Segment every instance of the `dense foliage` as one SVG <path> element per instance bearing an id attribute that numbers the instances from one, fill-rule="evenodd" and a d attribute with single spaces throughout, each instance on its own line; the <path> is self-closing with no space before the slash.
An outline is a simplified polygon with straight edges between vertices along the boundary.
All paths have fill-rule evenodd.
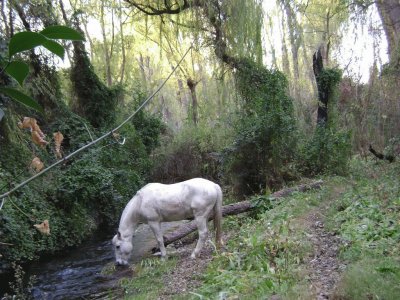
<path id="1" fill-rule="evenodd" d="M 238 119 L 235 130 L 237 133 L 233 145 L 226 150 L 226 156 L 227 174 L 237 186 L 237 193 L 246 194 L 270 187 L 276 187 L 291 178 L 289 167 L 292 162 L 296 144 L 296 125 L 292 101 L 287 92 L 287 81 L 284 75 L 277 70 L 269 70 L 262 66 L 246 59 L 242 59 L 235 74 L 238 90 L 242 99 L 241 108 L 238 113 Z"/>
<path id="2" fill-rule="evenodd" d="M 299 171 L 309 176 L 323 173 L 340 174 L 346 173 L 348 168 L 348 162 L 351 156 L 351 130 L 340 127 L 340 118 L 338 110 L 338 86 L 341 81 L 342 72 L 337 69 L 330 69 L 328 68 L 321 71 L 318 77 L 318 81 L 319 89 L 322 93 L 326 93 L 327 100 L 327 123 L 317 124 L 315 131 L 311 138 L 305 138 L 299 147 L 299 151 L 297 155 L 298 167 Z"/>
<path id="3" fill-rule="evenodd" d="M 75 112 L 85 118 L 96 128 L 112 125 L 116 118 L 115 112 L 117 107 L 119 97 L 122 92 L 121 88 L 117 86 L 112 88 L 107 87 L 99 78 L 97 74 L 94 72 L 93 67 L 85 50 L 83 44 L 75 42 L 74 53 L 74 63 L 71 72 L 71 81 L 73 85 L 73 90 L 75 95 L 72 107 Z"/>
<path id="4" fill-rule="evenodd" d="M 50 253 L 79 244 L 101 225 L 115 226 L 122 208 L 134 193 L 145 181 L 152 165 L 149 155 L 156 146 L 162 127 L 159 119 L 147 113 L 142 113 L 138 119 L 122 128 L 119 133 L 125 140 L 124 146 L 111 138 L 94 147 L 76 159 L 69 161 L 41 177 L 6 200 L 2 210 L 0 226 L 2 242 L 13 245 L 2 250 L 4 261 L 24 261 L 37 258 L 39 254 Z M 54 162 L 52 143 L 43 149 L 32 143 L 30 133 L 19 129 L 15 124 L 19 121 L 10 109 L 2 122 L 2 138 L 9 137 L 8 141 L 0 150 L 0 166 L 1 174 L 0 185 L 3 191 L 9 187 L 9 182 L 21 181 L 34 172 L 29 166 L 33 156 L 39 156 L 46 166 Z M 54 131 L 64 132 L 63 154 L 67 154 L 90 142 L 92 138 L 101 134 L 84 119 L 68 112 L 53 122 L 41 126 L 49 136 Z M 49 219 L 51 234 L 47 236 L 36 230 L 33 225 L 41 222 L 45 219 Z"/>

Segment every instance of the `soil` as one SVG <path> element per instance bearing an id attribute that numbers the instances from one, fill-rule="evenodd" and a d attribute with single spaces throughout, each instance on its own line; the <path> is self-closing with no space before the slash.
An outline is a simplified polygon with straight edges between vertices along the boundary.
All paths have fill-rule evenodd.
<path id="1" fill-rule="evenodd" d="M 306 263 L 307 266 L 308 264 L 310 288 L 313 295 L 319 300 L 328 299 L 332 299 L 335 288 L 340 278 L 340 274 L 346 267 L 344 263 L 339 260 L 338 256 L 340 247 L 343 242 L 340 238 L 333 233 L 326 231 L 323 221 L 323 215 L 318 210 L 309 213 L 306 218 L 306 229 L 314 251 L 313 255 Z"/>
<path id="2" fill-rule="evenodd" d="M 162 300 L 173 299 L 178 295 L 184 295 L 194 290 L 201 285 L 201 276 L 205 271 L 209 262 L 212 260 L 214 248 L 213 244 L 209 241 L 204 245 L 199 258 L 193 260 L 190 256 L 196 244 L 197 239 L 192 237 L 188 239 L 183 239 L 183 241 L 170 245 L 167 249 L 167 253 L 178 257 L 178 261 L 174 269 L 169 273 L 164 275 L 164 288 L 158 299 Z M 226 240 L 226 235 L 222 235 L 223 240 Z"/>

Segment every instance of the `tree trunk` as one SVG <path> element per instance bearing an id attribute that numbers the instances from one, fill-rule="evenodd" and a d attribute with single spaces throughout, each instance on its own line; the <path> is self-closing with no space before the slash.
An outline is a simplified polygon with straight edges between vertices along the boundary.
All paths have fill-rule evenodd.
<path id="1" fill-rule="evenodd" d="M 199 82 L 195 82 L 190 78 L 188 78 L 187 81 L 187 86 L 188 86 L 191 93 L 192 104 L 191 107 L 192 120 L 194 125 L 197 126 L 198 122 L 198 102 L 196 92 L 196 87 L 198 83 Z"/>
<path id="2" fill-rule="evenodd" d="M 121 45 L 121 51 L 122 59 L 120 71 L 120 75 L 119 84 L 122 85 L 124 80 L 125 67 L 126 63 L 126 59 L 125 42 L 123 30 L 123 26 L 124 24 L 122 20 L 122 5 L 121 0 L 119 2 L 119 21 Z"/>
<path id="3" fill-rule="evenodd" d="M 66 13 L 63 2 L 62 0 L 59 0 L 59 4 L 62 14 L 63 19 L 66 26 L 71 26 L 70 21 Z M 64 41 L 63 44 L 63 45 L 66 49 L 66 52 L 69 62 L 73 63 L 72 62 L 72 57 L 70 53 L 70 49 L 72 44 Z"/>
<path id="4" fill-rule="evenodd" d="M 107 85 L 108 87 L 112 86 L 111 65 L 111 60 L 112 50 L 109 49 L 105 29 L 105 20 L 104 3 L 105 2 L 101 1 L 101 16 L 100 20 L 103 39 L 103 44 L 105 60 L 105 68 Z M 112 27 L 114 27 L 114 24 L 112 24 Z M 112 47 L 112 42 L 111 44 L 111 49 Z"/>
<path id="5" fill-rule="evenodd" d="M 5 5 L 4 0 L 1 0 L 1 15 L 3 20 L 4 26 L 5 37 L 9 38 L 10 36 L 10 29 L 7 22 L 7 17 L 5 13 Z M 2 30 L 3 32 L 3 27 Z"/>
<path id="6" fill-rule="evenodd" d="M 286 0 L 282 1 L 286 13 L 289 32 L 289 37 L 291 45 L 292 54 L 293 70 L 294 78 L 297 82 L 299 78 L 299 70 L 298 55 L 301 42 L 301 29 L 297 21 L 295 13 L 292 7 L 290 1 Z"/>
<path id="7" fill-rule="evenodd" d="M 187 223 L 183 224 L 174 231 L 164 236 L 164 242 L 165 246 L 166 246 L 186 236 L 191 233 L 197 229 L 196 222 L 192 221 Z M 274 193 L 270 196 L 272 200 L 279 198 L 285 197 L 293 193 L 298 191 L 303 192 L 313 189 L 320 189 L 324 181 L 320 180 L 309 184 L 305 184 L 301 185 L 291 188 L 287 188 Z M 223 216 L 231 215 L 235 215 L 246 212 L 250 211 L 254 208 L 253 204 L 249 201 L 245 201 L 241 202 L 235 203 L 223 206 L 222 211 Z M 209 220 L 213 220 L 213 217 L 210 217 Z M 152 250 L 155 251 L 155 249 Z"/>
<path id="8" fill-rule="evenodd" d="M 400 4 L 398 0 L 377 0 L 376 3 L 380 17 L 381 17 L 382 23 L 386 36 L 388 44 L 388 53 L 391 61 L 396 58 L 396 50 L 399 45 L 400 31 Z M 398 54 L 397 57 L 398 60 Z"/>
<path id="9" fill-rule="evenodd" d="M 149 89 L 148 86 L 148 82 L 150 79 L 147 74 L 148 69 L 149 65 L 148 56 L 145 63 L 145 59 L 142 53 L 139 53 L 139 57 L 138 60 L 141 73 L 142 81 L 142 88 L 143 92 L 147 93 Z"/>
<path id="10" fill-rule="evenodd" d="M 282 17 L 282 69 L 286 76 L 289 77 L 291 76 L 290 68 L 289 57 L 288 51 L 286 43 L 286 29 L 284 17 Z"/>
<path id="11" fill-rule="evenodd" d="M 317 125 L 326 126 L 328 119 L 328 102 L 329 96 L 328 92 L 324 90 L 321 84 L 321 80 L 320 75 L 323 70 L 323 59 L 321 51 L 321 47 L 314 53 L 313 58 L 313 69 L 317 84 L 318 94 L 318 104 L 317 121 Z"/>

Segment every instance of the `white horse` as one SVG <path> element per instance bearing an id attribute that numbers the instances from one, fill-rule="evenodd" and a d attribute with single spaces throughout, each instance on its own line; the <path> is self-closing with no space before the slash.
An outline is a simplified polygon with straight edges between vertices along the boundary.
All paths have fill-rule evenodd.
<path id="1" fill-rule="evenodd" d="M 116 265 L 127 265 L 132 251 L 132 240 L 133 234 L 139 223 L 145 223 L 149 225 L 155 236 L 163 259 L 166 255 L 166 250 L 164 244 L 163 235 L 161 229 L 161 222 L 177 221 L 192 218 L 196 221 L 199 234 L 199 238 L 196 246 L 190 257 L 196 258 L 199 254 L 203 246 L 208 234 L 207 225 L 208 219 L 213 213 L 217 247 L 221 246 L 222 196 L 222 192 L 220 186 L 208 180 L 200 178 L 196 178 L 182 182 L 168 185 L 157 183 L 152 183 L 148 184 L 138 191 L 134 197 L 128 203 L 123 212 L 121 217 L 118 232 L 111 241 L 115 247 Z"/>

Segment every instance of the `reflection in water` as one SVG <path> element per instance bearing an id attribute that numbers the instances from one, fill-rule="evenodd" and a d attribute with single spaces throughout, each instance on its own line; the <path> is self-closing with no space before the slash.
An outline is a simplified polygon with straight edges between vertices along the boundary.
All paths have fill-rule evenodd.
<path id="1" fill-rule="evenodd" d="M 105 265 L 114 262 L 114 255 L 111 242 L 112 236 L 108 236 L 105 241 L 92 241 L 72 251 L 64 257 L 58 257 L 50 260 L 50 261 L 33 264 L 28 271 L 29 275 L 36 275 L 36 281 L 32 292 L 35 299 L 83 299 L 94 298 L 100 295 L 100 294 L 115 287 L 117 276 L 107 276 L 100 274 Z M 153 234 L 147 225 L 140 226 L 133 239 L 133 255 L 130 262 L 138 262 L 140 259 L 149 254 L 149 250 L 156 246 L 156 242 Z M 171 222 L 162 224 L 164 231 L 171 231 L 183 222 Z"/>

